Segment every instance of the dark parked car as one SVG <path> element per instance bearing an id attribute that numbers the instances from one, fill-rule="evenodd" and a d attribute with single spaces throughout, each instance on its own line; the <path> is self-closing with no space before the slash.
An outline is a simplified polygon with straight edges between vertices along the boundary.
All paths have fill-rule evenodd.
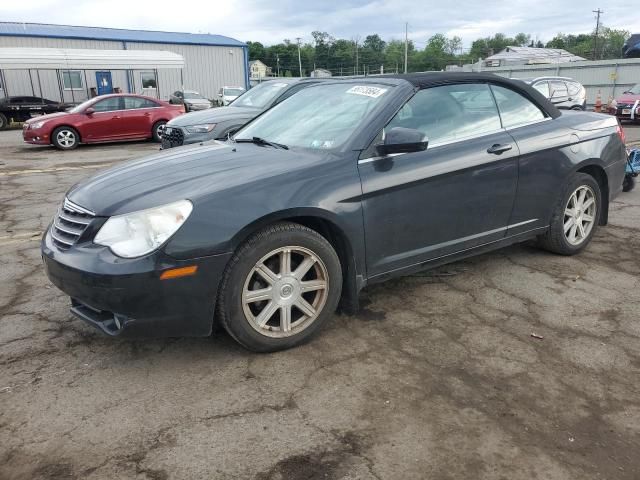
<path id="1" fill-rule="evenodd" d="M 280 78 L 261 83 L 240 96 L 228 106 L 188 114 L 179 119 L 169 122 L 162 138 L 162 149 L 216 139 L 224 139 L 246 123 L 274 105 L 284 100 L 303 88 L 318 83 L 318 79 Z"/>
<path id="2" fill-rule="evenodd" d="M 622 53 L 624 58 L 640 58 L 640 34 L 633 34 L 630 38 L 626 40 L 623 46 Z"/>
<path id="3" fill-rule="evenodd" d="M 212 102 L 198 92 L 190 90 L 185 90 L 183 91 L 176 91 L 169 97 L 169 103 L 179 105 L 184 105 L 185 112 L 189 112 L 208 109 L 212 107 Z"/>
<path id="4" fill-rule="evenodd" d="M 521 80 L 530 85 L 541 93 L 555 105 L 559 109 L 586 110 L 586 91 L 582 84 L 573 79 L 565 77 L 537 77 L 535 78 L 526 78 Z"/>
<path id="5" fill-rule="evenodd" d="M 71 107 L 71 105 L 56 101 L 34 96 L 12 96 L 8 97 L 0 98 L 0 130 L 7 128 L 10 120 L 17 122 L 23 122 L 29 119 L 34 115 L 39 115 L 63 111 Z"/>
<path id="6" fill-rule="evenodd" d="M 210 335 L 215 317 L 241 345 L 260 352 L 289 348 L 309 338 L 330 318 L 340 299 L 345 310 L 356 310 L 358 293 L 364 286 L 526 240 L 537 239 L 546 250 L 572 256 L 586 247 L 599 225 L 607 224 L 609 202 L 621 191 L 626 157 L 621 128 L 613 116 L 583 112 L 560 112 L 532 87 L 490 74 L 434 73 L 328 81 L 306 88 L 249 123 L 230 141 L 167 151 L 105 171 L 71 188 L 42 241 L 42 254 L 49 279 L 72 298 L 72 313 L 111 335 Z"/>
<path id="7" fill-rule="evenodd" d="M 166 123 L 184 112 L 183 105 L 175 105 L 145 96 L 129 94 L 111 94 L 93 98 L 67 111 L 45 115 L 30 119 L 23 126 L 23 138 L 26 143 L 45 145 L 52 144 L 63 151 L 75 148 L 81 143 L 94 143 L 131 140 L 151 139 L 158 141 Z"/>

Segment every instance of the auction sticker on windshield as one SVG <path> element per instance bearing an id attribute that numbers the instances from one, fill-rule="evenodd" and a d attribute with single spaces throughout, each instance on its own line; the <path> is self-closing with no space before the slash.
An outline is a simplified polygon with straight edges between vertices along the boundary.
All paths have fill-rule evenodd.
<path id="1" fill-rule="evenodd" d="M 377 98 L 384 94 L 388 90 L 386 89 L 377 87 L 369 86 L 355 86 L 346 91 L 346 93 L 368 96 L 368 97 Z"/>

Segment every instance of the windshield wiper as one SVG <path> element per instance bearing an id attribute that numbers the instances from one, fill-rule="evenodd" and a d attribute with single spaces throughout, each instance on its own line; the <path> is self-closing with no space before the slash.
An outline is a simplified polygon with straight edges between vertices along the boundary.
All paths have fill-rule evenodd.
<path id="1" fill-rule="evenodd" d="M 288 150 L 290 148 L 286 145 L 269 141 L 259 137 L 254 136 L 250 139 L 246 138 L 235 139 L 234 141 L 237 143 L 253 143 L 259 145 L 265 145 L 277 148 Z"/>

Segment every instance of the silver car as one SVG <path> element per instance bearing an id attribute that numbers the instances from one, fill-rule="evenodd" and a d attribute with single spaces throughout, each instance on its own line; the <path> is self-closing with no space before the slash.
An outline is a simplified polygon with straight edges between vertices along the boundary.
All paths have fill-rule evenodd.
<path id="1" fill-rule="evenodd" d="M 221 106 L 227 106 L 241 95 L 245 93 L 246 89 L 242 87 L 234 87 L 226 86 L 219 89 L 218 95 L 218 104 Z"/>
<path id="2" fill-rule="evenodd" d="M 527 78 L 520 79 L 540 92 L 554 104 L 559 109 L 586 110 L 586 90 L 580 83 L 573 79 L 566 77 L 556 77 L 549 76 L 545 77 Z"/>
<path id="3" fill-rule="evenodd" d="M 223 139 L 234 133 L 243 125 L 274 105 L 289 97 L 307 86 L 323 81 L 323 79 L 278 78 L 260 84 L 247 91 L 227 106 L 189 113 L 179 116 L 167 123 L 162 135 L 162 148 L 164 149 L 216 139 Z"/>

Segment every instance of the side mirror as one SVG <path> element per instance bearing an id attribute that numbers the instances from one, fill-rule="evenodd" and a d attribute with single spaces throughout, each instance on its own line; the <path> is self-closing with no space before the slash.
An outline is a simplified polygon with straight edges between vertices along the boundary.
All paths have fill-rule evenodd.
<path id="1" fill-rule="evenodd" d="M 87 115 L 91 115 L 95 113 L 95 109 L 91 107 L 88 108 L 83 112 Z"/>
<path id="2" fill-rule="evenodd" d="M 376 145 L 377 153 L 381 156 L 385 156 L 390 154 L 403 153 L 409 153 L 427 150 L 428 142 L 423 132 L 413 129 L 399 127 L 395 127 L 388 131 L 385 136 L 383 143 Z"/>

